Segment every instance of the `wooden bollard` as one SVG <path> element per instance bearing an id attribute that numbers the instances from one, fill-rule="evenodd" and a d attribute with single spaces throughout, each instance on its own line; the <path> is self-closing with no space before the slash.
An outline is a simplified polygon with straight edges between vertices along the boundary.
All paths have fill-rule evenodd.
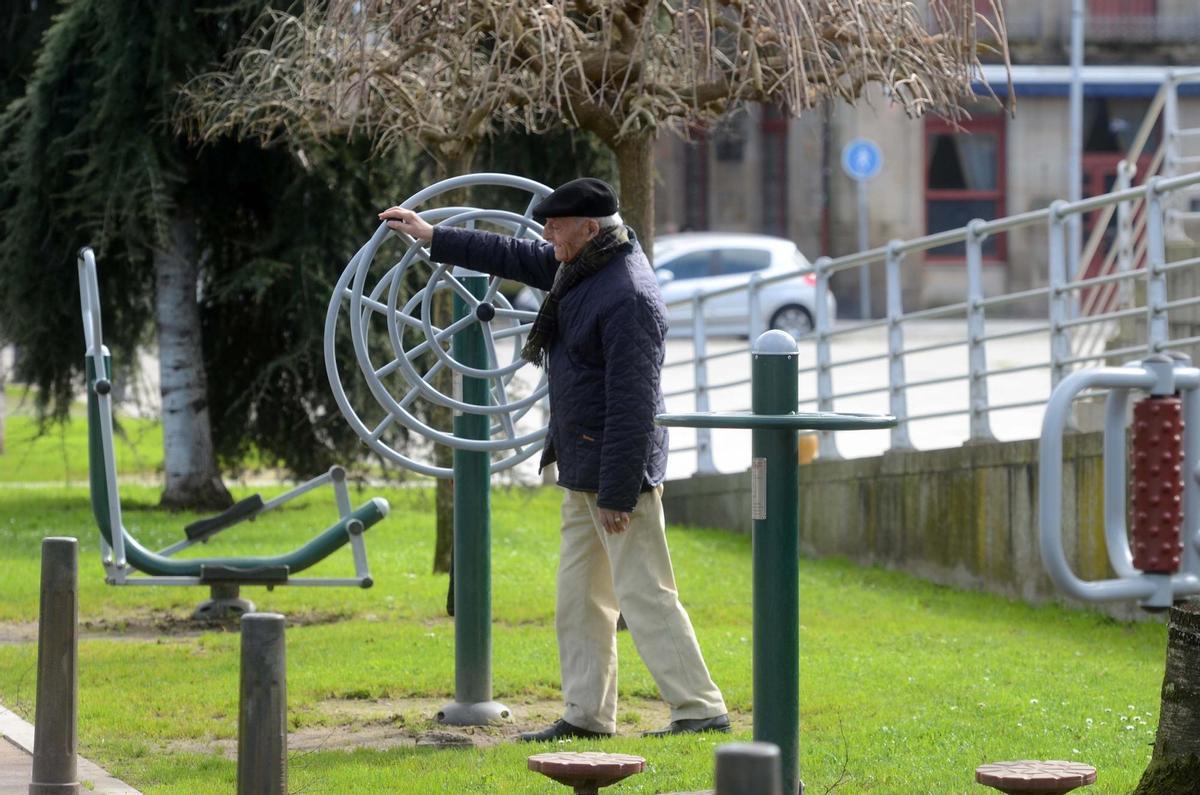
<path id="1" fill-rule="evenodd" d="M 241 617 L 241 655 L 238 747 L 238 795 L 285 795 L 287 791 L 287 748 L 285 622 L 283 615 L 272 613 L 247 613 Z"/>
<path id="2" fill-rule="evenodd" d="M 780 748 L 774 744 L 766 742 L 728 743 L 716 749 L 715 795 L 783 795 Z"/>
<path id="3" fill-rule="evenodd" d="M 77 772 L 77 688 L 78 604 L 77 561 L 78 544 L 75 538 L 52 537 L 43 539 L 39 618 L 34 747 L 32 781 L 29 787 L 29 795 L 56 795 L 81 792 Z"/>

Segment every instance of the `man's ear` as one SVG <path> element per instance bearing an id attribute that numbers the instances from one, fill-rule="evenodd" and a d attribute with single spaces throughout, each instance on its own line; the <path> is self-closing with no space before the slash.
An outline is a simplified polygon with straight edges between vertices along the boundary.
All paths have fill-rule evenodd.
<path id="1" fill-rule="evenodd" d="M 588 226 L 588 235 L 589 239 L 596 237 L 599 233 L 601 229 L 599 222 L 597 220 L 589 218 L 586 222 Z"/>

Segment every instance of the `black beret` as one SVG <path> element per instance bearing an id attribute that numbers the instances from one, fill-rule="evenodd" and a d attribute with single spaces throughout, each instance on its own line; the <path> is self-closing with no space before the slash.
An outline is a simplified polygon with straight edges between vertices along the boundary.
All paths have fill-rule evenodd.
<path id="1" fill-rule="evenodd" d="M 544 223 L 547 218 L 566 217 L 601 218 L 615 214 L 619 209 L 617 195 L 611 185 L 599 179 L 587 177 L 573 180 L 562 185 L 533 207 L 532 216 L 540 223 Z"/>

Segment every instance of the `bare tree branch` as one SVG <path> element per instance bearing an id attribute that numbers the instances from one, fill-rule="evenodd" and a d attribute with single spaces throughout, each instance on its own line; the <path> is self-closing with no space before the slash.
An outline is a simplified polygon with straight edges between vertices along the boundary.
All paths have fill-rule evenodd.
<path id="1" fill-rule="evenodd" d="M 189 84 L 178 111 L 182 126 L 201 139 L 225 134 L 306 139 L 365 133 L 385 147 L 414 140 L 440 151 L 460 141 L 470 147 L 500 128 L 538 130 L 565 123 L 590 130 L 608 141 L 709 123 L 741 102 L 769 102 L 796 116 L 829 97 L 853 102 L 873 85 L 912 116 L 935 112 L 953 121 L 964 117 L 980 75 L 978 27 L 1007 64 L 1008 54 L 1001 4 L 992 0 L 992 20 L 976 14 L 974 0 L 931 0 L 927 19 L 907 0 L 545 0 L 541 4 L 527 0 L 309 0 L 298 14 L 267 13 L 223 70 L 203 75 Z"/>

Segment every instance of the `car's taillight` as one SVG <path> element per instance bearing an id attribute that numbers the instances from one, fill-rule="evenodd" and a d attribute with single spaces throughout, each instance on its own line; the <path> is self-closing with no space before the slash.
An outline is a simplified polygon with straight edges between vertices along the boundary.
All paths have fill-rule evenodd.
<path id="1" fill-rule="evenodd" d="M 802 279 L 804 283 L 810 286 L 815 286 L 817 280 L 815 272 L 810 272 L 803 275 Z"/>

